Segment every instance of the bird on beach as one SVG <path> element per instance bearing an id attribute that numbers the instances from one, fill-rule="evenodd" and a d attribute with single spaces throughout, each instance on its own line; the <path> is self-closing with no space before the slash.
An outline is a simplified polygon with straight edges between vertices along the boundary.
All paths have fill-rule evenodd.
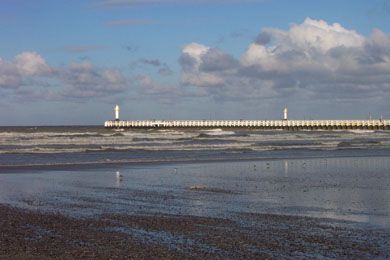
<path id="1" fill-rule="evenodd" d="M 266 164 L 266 168 L 269 169 L 270 167 L 270 163 L 268 161 Z"/>
<path id="2" fill-rule="evenodd" d="M 306 163 L 304 161 L 302 164 L 302 168 L 306 168 Z"/>

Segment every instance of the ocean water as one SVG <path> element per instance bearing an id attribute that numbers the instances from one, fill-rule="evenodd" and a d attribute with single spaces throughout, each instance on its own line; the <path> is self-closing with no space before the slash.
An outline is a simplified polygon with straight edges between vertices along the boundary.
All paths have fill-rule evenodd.
<path id="1" fill-rule="evenodd" d="M 0 170 L 4 171 L 21 167 L 97 165 L 124 163 L 143 163 L 170 162 L 174 161 L 189 162 L 221 160 L 236 160 L 325 157 L 390 156 L 390 131 L 301 131 L 297 132 L 283 131 L 233 130 L 220 129 L 190 130 L 173 129 L 127 130 L 119 132 L 98 126 L 81 127 L 0 127 Z"/>

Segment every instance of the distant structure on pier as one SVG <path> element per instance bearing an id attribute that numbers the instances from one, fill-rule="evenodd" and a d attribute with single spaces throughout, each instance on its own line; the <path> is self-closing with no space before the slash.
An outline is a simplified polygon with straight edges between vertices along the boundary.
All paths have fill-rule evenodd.
<path id="1" fill-rule="evenodd" d="M 288 111 L 286 106 L 283 111 L 283 120 L 288 120 Z"/>
<path id="2" fill-rule="evenodd" d="M 119 105 L 116 105 L 114 109 L 115 115 L 115 120 L 118 121 L 119 121 L 119 114 L 120 110 Z"/>
<path id="3" fill-rule="evenodd" d="M 381 119 L 357 120 L 289 120 L 287 107 L 283 108 L 283 120 L 201 120 L 132 120 L 119 120 L 119 113 L 120 109 L 117 104 L 114 109 L 115 115 L 115 120 L 106 121 L 103 125 L 107 128 L 119 129 L 130 128 L 204 128 L 208 129 L 217 128 L 243 128 L 269 130 L 275 129 L 286 130 L 333 130 L 342 129 L 383 130 L 390 130 L 390 120 Z"/>

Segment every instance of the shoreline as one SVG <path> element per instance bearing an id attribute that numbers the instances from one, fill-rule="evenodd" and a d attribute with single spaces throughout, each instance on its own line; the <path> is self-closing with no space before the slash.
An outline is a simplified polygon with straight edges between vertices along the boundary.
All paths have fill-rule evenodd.
<path id="1" fill-rule="evenodd" d="M 390 157 L 390 154 L 368 154 L 358 155 L 360 154 L 348 155 L 343 154 L 341 155 L 329 155 L 297 156 L 262 157 L 238 158 L 239 157 L 229 158 L 194 159 L 188 159 L 182 158 L 178 159 L 172 158 L 168 159 L 140 159 L 118 160 L 114 161 L 114 160 L 91 162 L 65 163 L 51 164 L 17 165 L 0 165 L 0 174 L 15 173 L 15 172 L 38 171 L 61 170 L 67 171 L 85 169 L 110 168 L 114 166 L 133 166 L 154 165 L 187 164 L 196 164 L 224 162 L 266 161 L 295 160 L 325 159 L 342 158 L 362 158 L 366 157 L 370 158 L 377 157 Z M 361 149 L 348 149 L 349 151 L 354 150 L 363 150 Z M 320 152 L 325 150 L 315 150 Z M 340 151 L 339 149 L 334 151 Z"/>

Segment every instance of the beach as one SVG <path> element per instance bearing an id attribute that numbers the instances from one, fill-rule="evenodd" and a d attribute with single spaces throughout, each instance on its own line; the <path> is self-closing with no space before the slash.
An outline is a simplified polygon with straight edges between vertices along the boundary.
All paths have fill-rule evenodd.
<path id="1" fill-rule="evenodd" d="M 289 132 L 237 130 L 181 131 L 140 131 L 112 132 L 93 127 L 22 129 L 3 128 L 0 132 L 0 196 L 1 226 L 0 257 L 9 259 L 20 258 L 134 258 L 316 258 L 322 257 L 341 258 L 388 258 L 390 254 L 390 133 L 385 131 Z"/>
<path id="2" fill-rule="evenodd" d="M 252 214 L 242 215 L 239 221 L 220 218 L 174 215 L 151 215 L 141 216 L 124 214 L 114 215 L 104 215 L 98 218 L 68 218 L 58 214 L 46 214 L 33 211 L 28 211 L 1 206 L 0 210 L 2 217 L 0 221 L 2 226 L 1 245 L 1 258 L 8 259 L 90 258 L 112 259 L 135 258 L 215 258 L 317 258 L 321 257 L 340 258 L 388 258 L 390 253 L 388 243 L 390 236 L 388 230 L 378 228 L 356 227 L 354 223 L 334 221 L 328 219 L 264 214 Z"/>

